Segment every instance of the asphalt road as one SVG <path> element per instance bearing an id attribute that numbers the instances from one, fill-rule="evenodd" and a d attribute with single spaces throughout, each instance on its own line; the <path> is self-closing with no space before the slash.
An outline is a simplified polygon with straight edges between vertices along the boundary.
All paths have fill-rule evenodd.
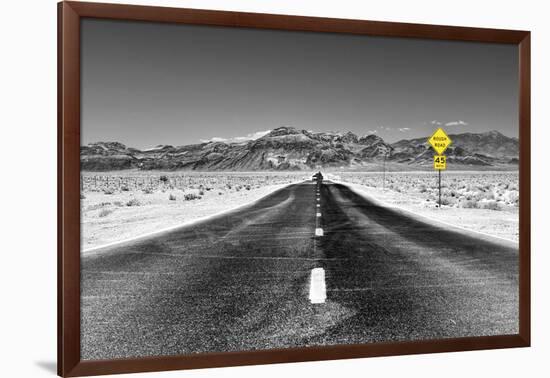
<path id="1" fill-rule="evenodd" d="M 518 333 L 518 251 L 516 246 L 427 223 L 400 211 L 379 206 L 342 185 L 324 181 L 317 196 L 316 184 L 309 182 L 286 187 L 241 210 L 204 222 L 140 240 L 103 249 L 81 259 L 82 359 L 101 359 L 338 344 Z M 324 303 L 310 302 L 311 271 L 316 268 L 324 268 L 326 295 Z M 323 236 L 315 236 L 317 229 L 323 229 Z"/>

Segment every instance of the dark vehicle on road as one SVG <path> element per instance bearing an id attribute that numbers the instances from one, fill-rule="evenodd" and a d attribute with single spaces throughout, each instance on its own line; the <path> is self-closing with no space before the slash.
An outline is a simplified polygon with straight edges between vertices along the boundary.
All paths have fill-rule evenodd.
<path id="1" fill-rule="evenodd" d="M 323 178 L 323 176 L 320 171 L 318 172 L 312 176 L 312 180 L 315 181 L 322 182 Z"/>

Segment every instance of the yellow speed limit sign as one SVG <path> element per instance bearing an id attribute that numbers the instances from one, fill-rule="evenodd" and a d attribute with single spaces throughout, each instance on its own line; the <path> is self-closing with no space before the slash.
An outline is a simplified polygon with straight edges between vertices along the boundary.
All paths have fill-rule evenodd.
<path id="1" fill-rule="evenodd" d="M 435 157 L 434 155 L 434 160 L 433 165 L 435 170 L 446 170 L 446 156 L 444 155 L 436 155 Z"/>

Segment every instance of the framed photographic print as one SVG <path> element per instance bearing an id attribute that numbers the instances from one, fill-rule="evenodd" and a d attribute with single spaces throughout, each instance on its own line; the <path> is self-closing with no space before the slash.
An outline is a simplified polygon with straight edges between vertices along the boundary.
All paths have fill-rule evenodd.
<path id="1" fill-rule="evenodd" d="M 530 32 L 518 31 L 93 3 L 59 2 L 58 329 L 58 374 L 75 376 L 530 346 Z"/>

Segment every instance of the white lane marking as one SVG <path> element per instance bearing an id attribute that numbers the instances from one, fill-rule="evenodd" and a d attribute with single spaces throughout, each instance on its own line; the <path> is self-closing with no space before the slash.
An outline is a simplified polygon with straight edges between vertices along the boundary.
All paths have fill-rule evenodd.
<path id="1" fill-rule="evenodd" d="M 318 203 L 320 200 L 320 198 L 317 198 Z"/>
<path id="2" fill-rule="evenodd" d="M 316 207 L 320 207 L 320 204 L 317 204 Z"/>
<path id="3" fill-rule="evenodd" d="M 324 234 L 323 229 L 321 228 L 316 228 L 315 231 L 315 235 L 318 236 L 323 236 Z"/>
<path id="4" fill-rule="evenodd" d="M 321 213 L 319 212 L 317 212 L 316 215 L 316 217 L 321 217 Z"/>
<path id="5" fill-rule="evenodd" d="M 326 297 L 326 292 L 325 273 L 323 268 L 315 268 L 311 270 L 310 286 L 309 295 L 310 302 L 313 304 L 318 304 L 325 303 Z"/>

